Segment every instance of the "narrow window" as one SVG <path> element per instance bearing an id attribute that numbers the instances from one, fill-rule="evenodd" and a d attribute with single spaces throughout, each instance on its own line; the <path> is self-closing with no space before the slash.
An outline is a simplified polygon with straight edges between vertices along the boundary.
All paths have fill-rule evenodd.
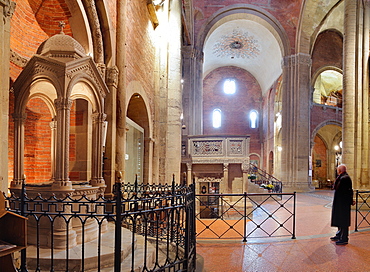
<path id="1" fill-rule="evenodd" d="M 224 93 L 227 94 L 234 94 L 236 90 L 235 80 L 231 79 L 227 79 L 226 81 L 225 79 L 224 86 Z"/>
<path id="2" fill-rule="evenodd" d="M 258 114 L 256 110 L 252 110 L 249 115 L 250 123 L 250 127 L 253 128 L 257 128 L 258 126 Z"/>
<path id="3" fill-rule="evenodd" d="M 216 128 L 220 128 L 221 126 L 221 110 L 219 109 L 215 109 L 214 108 L 212 117 L 213 127 Z"/>

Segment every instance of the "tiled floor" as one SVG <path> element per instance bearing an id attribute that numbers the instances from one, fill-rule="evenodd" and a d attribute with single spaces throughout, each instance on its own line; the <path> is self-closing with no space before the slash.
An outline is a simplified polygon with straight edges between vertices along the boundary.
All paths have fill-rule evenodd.
<path id="1" fill-rule="evenodd" d="M 258 272 L 271 271 L 365 271 L 370 271 L 370 229 L 363 229 L 354 233 L 354 212 L 352 216 L 352 225 L 350 229 L 350 240 L 348 245 L 339 246 L 328 239 L 335 234 L 336 229 L 330 226 L 331 206 L 333 191 L 327 190 L 318 190 L 313 193 L 297 193 L 296 225 L 296 239 L 286 238 L 268 238 L 258 241 L 239 242 L 223 240 L 197 240 L 197 251 L 204 259 L 204 271 L 209 272 L 239 272 L 254 271 Z"/>

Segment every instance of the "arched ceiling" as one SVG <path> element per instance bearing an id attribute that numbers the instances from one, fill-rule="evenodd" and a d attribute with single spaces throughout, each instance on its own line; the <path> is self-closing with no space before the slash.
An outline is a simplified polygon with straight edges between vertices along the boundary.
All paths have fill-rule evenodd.
<path id="1" fill-rule="evenodd" d="M 344 11 L 343 0 L 327 0 L 323 1 L 311 0 L 305 0 L 301 14 L 301 18 L 298 30 L 299 34 L 300 32 L 298 43 L 298 52 L 309 54 L 310 53 L 315 40 L 318 34 L 326 29 L 336 29 L 342 32 L 343 28 Z"/>
<path id="2" fill-rule="evenodd" d="M 326 143 L 328 148 L 332 148 L 333 146 L 333 144 L 338 144 L 338 142 L 334 142 L 335 140 L 339 140 L 336 138 L 339 136 L 341 136 L 341 127 L 337 125 L 331 124 L 329 124 L 322 127 L 317 131 L 317 136 L 318 134 L 325 143 Z"/>
<path id="3" fill-rule="evenodd" d="M 282 57 L 281 43 L 279 43 L 274 34 L 265 26 L 257 21 L 246 19 L 231 19 L 217 25 L 208 36 L 204 44 L 204 57 L 203 76 L 205 77 L 208 73 L 217 68 L 225 66 L 234 66 L 245 69 L 253 75 L 259 83 L 264 96 L 272 85 L 282 73 L 281 63 Z"/>

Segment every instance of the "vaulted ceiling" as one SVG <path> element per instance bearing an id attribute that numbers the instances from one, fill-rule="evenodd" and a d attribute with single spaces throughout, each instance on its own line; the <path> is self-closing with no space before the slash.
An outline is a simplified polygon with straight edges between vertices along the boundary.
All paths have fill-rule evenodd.
<path id="1" fill-rule="evenodd" d="M 241 18 L 228 18 L 230 19 L 216 26 L 206 39 L 204 46 L 204 64 L 203 71 L 205 76 L 214 69 L 224 66 L 234 66 L 245 69 L 253 75 L 259 83 L 263 94 L 263 96 L 282 73 L 281 63 L 282 59 L 282 51 L 278 41 L 272 32 L 265 26 L 259 22 L 253 20 Z"/>

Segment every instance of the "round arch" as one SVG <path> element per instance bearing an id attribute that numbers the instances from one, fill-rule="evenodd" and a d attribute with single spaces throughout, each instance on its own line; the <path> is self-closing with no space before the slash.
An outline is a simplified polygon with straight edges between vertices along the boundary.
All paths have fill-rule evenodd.
<path id="1" fill-rule="evenodd" d="M 212 16 L 207 21 L 201 28 L 200 33 L 197 39 L 196 47 L 200 50 L 204 47 L 204 43 L 211 32 L 220 25 L 231 18 L 236 19 L 247 19 L 255 21 L 261 24 L 269 30 L 274 36 L 278 41 L 281 48 L 282 54 L 284 56 L 290 53 L 290 49 L 289 40 L 287 35 L 284 29 L 277 19 L 273 15 L 262 9 L 253 5 L 247 4 L 234 4 L 221 9 Z"/>

